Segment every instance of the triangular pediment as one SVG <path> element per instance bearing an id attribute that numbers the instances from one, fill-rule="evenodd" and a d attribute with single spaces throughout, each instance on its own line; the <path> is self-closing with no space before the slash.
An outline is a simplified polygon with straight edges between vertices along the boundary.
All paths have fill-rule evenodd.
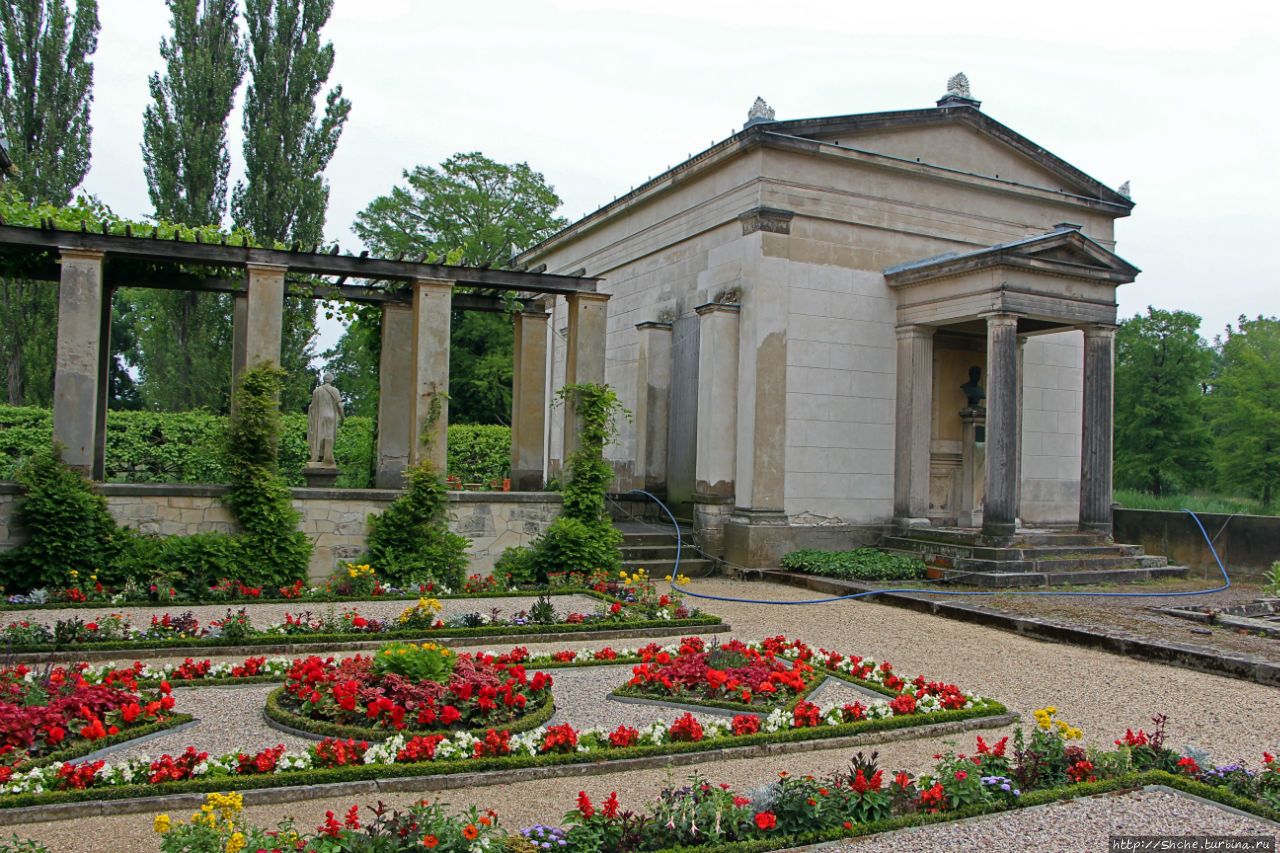
<path id="1" fill-rule="evenodd" d="M 1063 191 L 1109 203 L 1126 214 L 1133 205 L 1131 200 L 973 107 L 944 108 L 878 113 L 766 123 L 756 126 L 762 131 L 832 143 L 906 160 L 1056 191 Z"/>
<path id="2" fill-rule="evenodd" d="M 896 286 L 920 282 L 996 266 L 1014 266 L 1037 270 L 1046 274 L 1106 280 L 1119 284 L 1132 281 L 1141 270 L 1072 227 L 1062 227 L 1053 231 L 963 254 L 956 253 L 926 258 L 887 268 L 884 272 L 889 284 Z"/>

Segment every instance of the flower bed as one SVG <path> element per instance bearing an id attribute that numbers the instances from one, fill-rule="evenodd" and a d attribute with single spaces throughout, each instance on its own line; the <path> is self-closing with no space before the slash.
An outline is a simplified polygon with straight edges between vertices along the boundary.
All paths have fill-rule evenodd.
<path id="1" fill-rule="evenodd" d="M 410 639 L 432 634 L 456 637 L 519 635 L 629 629 L 680 629 L 723 624 L 718 617 L 703 615 L 676 602 L 656 608 L 648 601 L 624 601 L 591 590 L 577 593 L 598 599 L 597 612 L 558 614 L 549 598 L 543 596 L 528 610 L 505 617 L 495 608 L 488 613 L 474 612 L 443 620 L 438 615 L 442 607 L 437 599 L 421 598 L 394 620 L 367 619 L 352 607 L 330 616 L 286 613 L 283 622 L 256 629 L 247 610 L 228 611 L 225 618 L 201 625 L 192 613 L 153 615 L 148 625 L 134 625 L 125 614 L 114 613 L 88 621 L 75 617 L 58 621 L 52 628 L 27 621 L 11 622 L 0 631 L 0 642 L 16 653 L 82 649 L 123 650 L 142 648 L 174 648 L 269 645 L 278 644 L 284 638 L 296 643 L 337 643 L 368 639 Z"/>
<path id="2" fill-rule="evenodd" d="M 215 758 L 191 749 L 177 757 L 161 757 L 180 769 L 177 775 L 153 783 L 149 762 L 134 760 L 95 769 L 83 792 L 51 792 L 46 772 L 39 769 L 16 775 L 0 789 L 0 808 L 79 799 L 149 796 L 176 791 L 213 791 L 231 784 L 240 789 L 337 782 L 385 777 L 390 772 L 400 776 L 420 776 L 666 755 L 781 742 L 794 742 L 993 717 L 1006 712 L 996 701 L 963 694 L 963 705 L 944 709 L 933 696 L 922 695 L 908 711 L 902 702 L 895 708 L 889 698 L 861 706 L 775 708 L 766 715 L 740 714 L 735 719 L 700 722 L 688 713 L 670 723 L 657 722 L 638 729 L 624 725 L 614 729 L 575 729 L 567 725 L 543 726 L 519 733 L 508 726 L 430 735 L 396 730 L 395 709 L 377 708 L 378 733 L 395 732 L 375 746 L 364 739 L 330 737 L 304 750 L 278 750 L 266 759 L 271 772 L 260 772 L 255 757 L 235 753 Z M 774 637 L 769 643 L 802 660 L 820 660 L 823 666 L 858 668 L 872 665 L 866 660 L 812 650 L 802 644 Z M 891 668 L 880 666 L 867 671 L 867 682 L 895 696 L 914 697 L 919 691 L 914 682 L 903 682 L 896 691 L 884 686 Z M 529 657 L 526 649 L 516 648 L 504 658 L 478 656 L 507 673 Z M 643 659 L 679 649 L 651 644 L 635 653 Z M 349 714 L 369 713 L 369 701 L 357 693 Z M 328 679 L 329 666 L 323 661 L 319 670 Z M 300 671 L 296 683 L 303 685 L 305 677 Z M 399 722 L 404 723 L 409 713 L 407 706 Z M 328 693 L 336 706 L 342 698 Z"/>
<path id="3" fill-rule="evenodd" d="M 695 774 L 682 786 L 671 785 L 647 805 L 624 803 L 616 792 L 594 799 L 582 790 L 563 819 L 564 827 L 538 824 L 515 831 L 501 826 L 498 811 L 474 809 L 451 815 L 441 803 L 422 800 L 403 812 L 354 805 L 340 817 L 332 811 L 312 830 L 289 823 L 270 830 L 250 824 L 242 818 L 243 798 L 238 794 L 212 794 L 188 823 L 158 814 L 152 824 L 166 850 L 200 851 L 309 849 L 330 850 L 379 849 L 390 853 L 426 849 L 566 850 L 575 853 L 690 850 L 750 853 L 814 844 L 1081 797 L 1163 784 L 1274 821 L 1280 819 L 1280 761 L 1267 752 L 1258 771 L 1236 764 L 1202 768 L 1199 759 L 1163 747 L 1163 718 L 1157 718 L 1154 734 L 1128 732 L 1113 751 L 1085 750 L 1073 744 L 1079 733 L 1046 709 L 1036 713 L 1036 728 L 989 745 L 979 736 L 974 753 L 937 755 L 934 769 L 918 776 L 881 769 L 876 753 L 855 755 L 848 767 L 821 777 L 782 774 L 757 789 L 738 791 Z"/>
<path id="4" fill-rule="evenodd" d="M 347 738 L 376 740 L 401 731 L 411 734 L 450 734 L 464 730 L 483 737 L 490 728 L 520 733 L 546 722 L 554 711 L 551 694 L 552 678 L 538 671 L 530 677 L 523 666 L 482 655 L 458 654 L 434 644 L 390 643 L 371 657 L 357 656 L 338 662 L 313 656 L 295 662 L 287 672 L 285 685 L 268 696 L 267 715 L 277 722 L 308 733 Z"/>
<path id="5" fill-rule="evenodd" d="M 155 691 L 139 692 L 136 682 L 129 678 L 113 678 L 109 683 L 91 684 L 58 667 L 38 674 L 24 665 L 0 668 L 0 783 L 7 782 L 14 774 L 53 764 L 52 784 L 56 786 L 83 787 L 79 776 L 88 771 L 56 764 L 190 720 L 190 716 L 174 714 L 170 686 L 163 682 Z"/>

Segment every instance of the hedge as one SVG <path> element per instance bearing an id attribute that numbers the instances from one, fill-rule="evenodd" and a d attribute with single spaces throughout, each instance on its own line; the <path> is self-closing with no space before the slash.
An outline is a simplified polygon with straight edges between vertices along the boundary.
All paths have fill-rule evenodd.
<path id="1" fill-rule="evenodd" d="M 926 571 L 925 564 L 917 557 L 887 553 L 871 548 L 859 548 L 854 550 L 829 552 L 810 549 L 805 549 L 789 553 L 783 556 L 780 563 L 782 569 L 849 580 L 905 580 L 923 578 Z"/>

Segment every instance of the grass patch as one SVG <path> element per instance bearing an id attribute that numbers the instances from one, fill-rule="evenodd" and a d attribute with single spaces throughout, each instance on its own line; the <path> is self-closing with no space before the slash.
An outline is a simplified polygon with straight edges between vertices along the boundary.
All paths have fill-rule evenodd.
<path id="1" fill-rule="evenodd" d="M 1274 516 L 1280 515 L 1280 504 L 1268 506 L 1253 498 L 1220 495 L 1204 492 L 1198 492 L 1180 495 L 1154 495 L 1142 491 L 1116 489 L 1112 499 L 1126 509 L 1177 511 L 1188 509 L 1198 513 Z"/>

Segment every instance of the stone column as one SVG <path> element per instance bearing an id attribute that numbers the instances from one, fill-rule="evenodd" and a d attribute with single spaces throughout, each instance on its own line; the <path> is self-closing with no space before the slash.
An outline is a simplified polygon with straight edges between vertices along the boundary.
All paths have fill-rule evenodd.
<path id="1" fill-rule="evenodd" d="M 411 411 L 412 394 L 413 332 L 413 311 L 406 305 L 384 305 L 382 312 L 381 343 L 380 354 L 377 453 L 375 484 L 379 489 L 398 489 L 404 486 L 404 472 L 409 463 L 413 419 Z"/>
<path id="2" fill-rule="evenodd" d="M 638 336 L 637 383 L 637 402 L 634 414 L 637 440 L 636 451 L 636 479 L 642 488 L 662 499 L 666 498 L 667 475 L 667 457 L 672 354 L 672 324 L 665 322 L 645 322 L 636 325 Z"/>
<path id="3" fill-rule="evenodd" d="M 1084 351 L 1080 504 L 1079 526 L 1081 530 L 1109 536 L 1112 528 L 1113 404 L 1113 352 L 1115 328 L 1111 326 L 1089 326 L 1084 329 Z"/>
<path id="4" fill-rule="evenodd" d="M 565 385 L 590 383 L 603 384 L 605 379 L 607 312 L 608 294 L 596 293 L 578 293 L 567 296 L 568 320 Z M 568 457 L 577 449 L 577 437 L 579 426 L 570 406 L 566 404 L 565 421 L 564 458 L 567 464 Z"/>
<path id="5" fill-rule="evenodd" d="M 111 287 L 104 287 L 100 317 L 97 392 L 97 407 L 95 423 L 94 448 L 91 479 L 98 481 L 105 480 L 105 451 L 107 418 L 110 396 L 110 374 L 112 363 L 110 339 L 112 314 L 112 301 L 115 289 Z"/>
<path id="6" fill-rule="evenodd" d="M 549 314 L 542 311 L 527 311 L 516 315 L 514 323 L 514 353 L 512 398 L 510 478 L 513 488 L 522 491 L 537 491 L 544 485 L 546 420 L 547 414 L 546 379 Z"/>
<path id="7" fill-rule="evenodd" d="M 279 364 L 281 351 L 284 278 L 287 267 L 282 265 L 247 264 L 248 282 L 245 313 L 245 326 L 244 367 L 250 369 L 262 362 Z"/>
<path id="8" fill-rule="evenodd" d="M 412 318 L 411 399 L 411 424 L 409 462 L 411 466 L 429 458 L 440 476 L 445 476 L 447 464 L 448 399 L 452 285 L 450 281 L 420 279 L 413 282 Z"/>
<path id="9" fill-rule="evenodd" d="M 978 484 L 983 482 L 983 473 L 985 466 L 985 435 L 980 449 L 978 439 L 979 431 L 985 430 L 986 410 L 981 407 L 968 407 L 959 413 L 962 424 L 962 445 L 961 486 L 957 522 L 960 527 L 976 527 L 981 525 L 982 511 L 978 508 L 980 501 L 977 491 Z"/>
<path id="10" fill-rule="evenodd" d="M 931 427 L 933 342 L 935 327 L 915 325 L 897 327 L 897 369 L 894 521 L 902 527 L 928 526 L 929 475 Z"/>
<path id="11" fill-rule="evenodd" d="M 987 325 L 988 364 L 986 472 L 982 535 L 994 539 L 1008 539 L 1015 533 L 1017 512 L 1018 376 L 1017 316 L 1010 314 L 985 314 Z"/>
<path id="12" fill-rule="evenodd" d="M 86 475 L 91 474 L 95 455 L 95 439 L 100 401 L 98 384 L 101 348 L 102 309 L 104 298 L 102 267 L 104 252 L 63 248 L 60 252 L 61 264 L 54 391 L 53 442 L 63 445 L 62 456 L 66 463 L 83 471 Z"/>
<path id="13" fill-rule="evenodd" d="M 236 292 L 233 297 L 232 388 L 236 386 L 240 374 L 245 368 L 247 363 L 248 307 L 248 292 Z"/>
<path id="14" fill-rule="evenodd" d="M 734 506 L 736 491 L 739 343 L 739 306 L 735 304 L 708 303 L 696 308 L 699 318 L 697 433 L 695 463 L 694 514 L 695 527 L 702 550 L 719 557 L 724 553 L 724 527 Z"/>
<path id="15" fill-rule="evenodd" d="M 1023 455 L 1023 423 L 1025 368 L 1025 349 L 1028 339 L 1027 335 L 1019 335 L 1017 339 L 1017 411 L 1016 432 L 1017 436 L 1015 456 L 1015 506 L 1017 510 L 1016 524 L 1021 521 L 1021 466 Z"/>

